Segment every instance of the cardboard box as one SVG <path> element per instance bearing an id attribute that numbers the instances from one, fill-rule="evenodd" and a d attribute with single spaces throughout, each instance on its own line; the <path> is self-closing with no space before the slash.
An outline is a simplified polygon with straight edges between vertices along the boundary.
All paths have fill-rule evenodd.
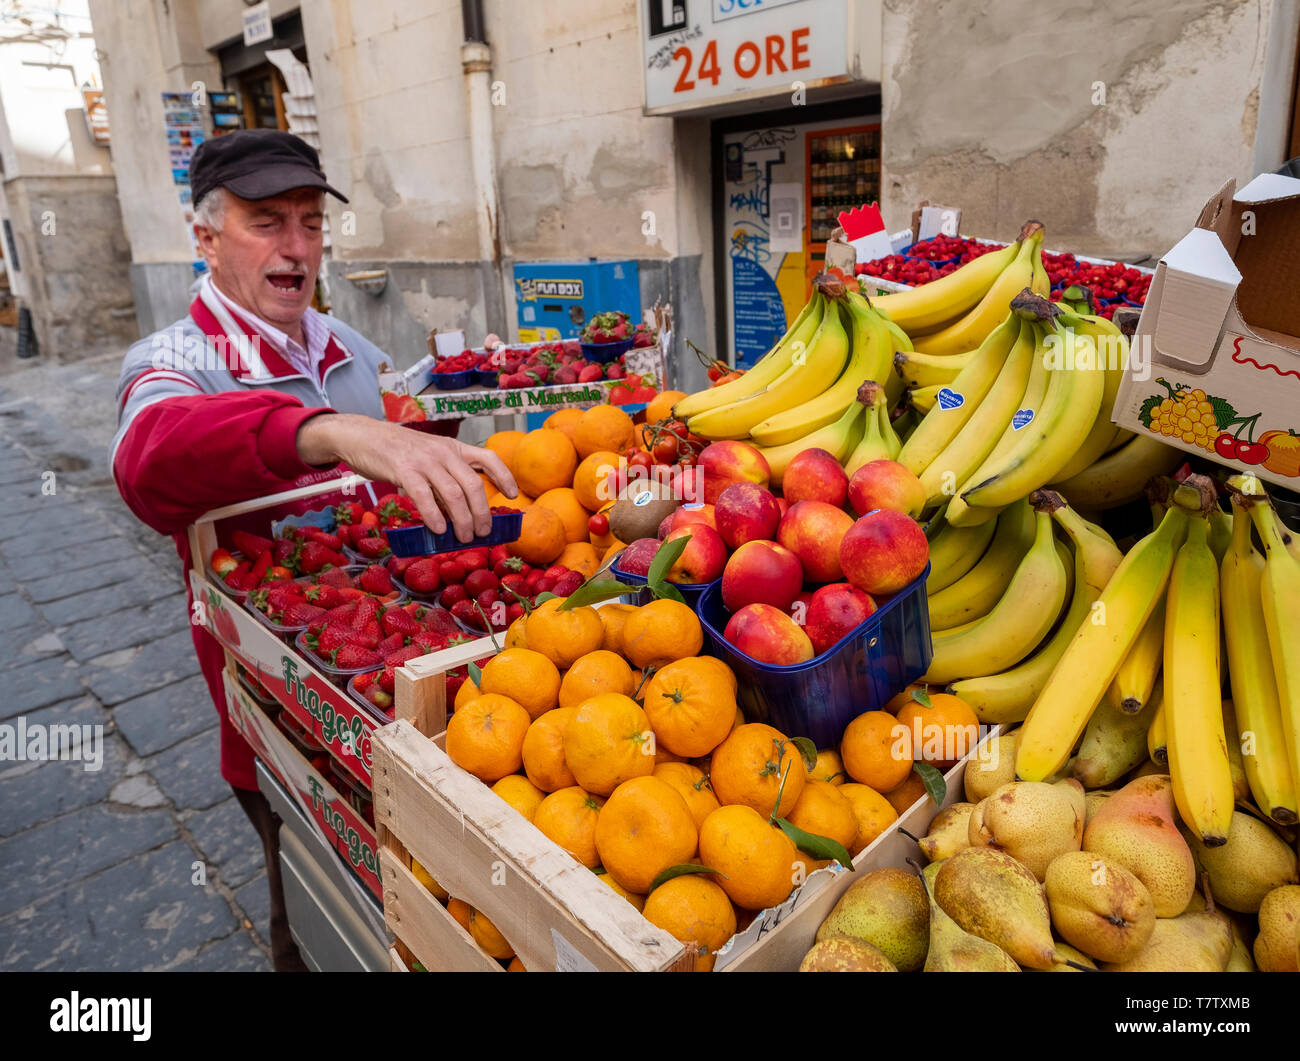
<path id="1" fill-rule="evenodd" d="M 1152 432 L 1169 444 L 1292 489 L 1300 485 L 1300 277 L 1300 179 L 1265 173 L 1234 194 L 1235 182 L 1229 181 L 1204 207 L 1194 229 L 1161 258 L 1136 332 L 1132 365 L 1118 395 L 1111 417 L 1117 425 L 1135 432 Z M 1163 402 L 1183 392 L 1215 415 L 1203 441 L 1163 432 L 1160 420 Z M 1195 420 L 1185 401 L 1178 415 Z"/>

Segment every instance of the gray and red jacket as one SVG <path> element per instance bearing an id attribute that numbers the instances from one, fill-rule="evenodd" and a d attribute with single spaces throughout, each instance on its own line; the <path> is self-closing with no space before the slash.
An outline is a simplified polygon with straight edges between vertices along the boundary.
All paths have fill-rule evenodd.
<path id="1" fill-rule="evenodd" d="M 202 291 L 191 306 L 189 316 L 131 346 L 124 360 L 117 391 L 119 426 L 109 454 L 117 487 L 132 513 L 157 532 L 172 535 L 186 570 L 191 566 L 186 528 L 208 510 L 340 475 L 338 466 L 323 468 L 305 464 L 298 456 L 295 436 L 303 421 L 334 410 L 384 418 L 376 371 L 387 356 L 357 332 L 333 318 L 327 318 L 332 335 L 315 380 L 300 374 L 275 350 L 259 341 L 251 325 Z M 256 789 L 252 750 L 225 717 L 221 672 L 225 659 L 219 643 L 202 627 L 193 626 L 193 637 L 200 664 L 221 719 L 222 775 L 235 787 Z"/>

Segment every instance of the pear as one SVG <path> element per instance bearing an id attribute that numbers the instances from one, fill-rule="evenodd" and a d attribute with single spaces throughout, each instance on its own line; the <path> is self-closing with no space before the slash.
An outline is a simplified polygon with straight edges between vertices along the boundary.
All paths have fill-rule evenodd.
<path id="1" fill-rule="evenodd" d="M 1114 783 L 1148 758 L 1147 734 L 1154 711 L 1144 710 L 1131 715 L 1114 706 L 1108 697 L 1104 697 L 1088 722 L 1070 774 L 1087 789 L 1099 788 Z"/>
<path id="2" fill-rule="evenodd" d="M 1286 885 L 1269 892 L 1261 902 L 1258 914 L 1259 932 L 1254 943 L 1253 953 L 1260 972 L 1300 972 L 1300 885 Z"/>
<path id="3" fill-rule="evenodd" d="M 1168 774 L 1169 766 L 1160 764 L 1149 758 L 1125 777 L 1124 782 L 1129 783 L 1142 777 Z"/>
<path id="4" fill-rule="evenodd" d="M 1085 804 L 1083 787 L 1072 779 L 1058 784 L 1039 782 L 1013 782 L 1001 786 L 975 807 L 970 816 L 968 834 L 970 846 L 988 846 L 1007 853 L 1028 868 L 1039 881 L 1043 880 L 1048 866 L 1059 854 L 1079 851 L 1084 829 Z"/>
<path id="5" fill-rule="evenodd" d="M 803 959 L 799 967 L 799 972 L 898 972 L 897 968 L 875 947 L 862 940 L 846 937 L 833 937 L 816 942 Z"/>
<path id="6" fill-rule="evenodd" d="M 1254 972 L 1258 971 L 1252 956 L 1251 948 L 1237 923 L 1233 921 L 1231 926 L 1233 935 L 1233 945 L 1225 972 Z"/>
<path id="7" fill-rule="evenodd" d="M 1068 961 L 1060 960 L 1050 968 L 1047 972 L 1078 972 L 1097 969 L 1093 960 L 1087 955 L 1066 943 L 1056 941 L 1056 947 L 1059 959 L 1068 959 Z M 1083 970 L 1077 967 L 1084 966 Z M 1067 962 L 1076 963 L 1072 965 Z"/>
<path id="8" fill-rule="evenodd" d="M 1130 782 L 1099 806 L 1084 832 L 1082 849 L 1100 856 L 1130 871 L 1145 885 L 1152 898 L 1157 918 L 1171 918 L 1183 913 L 1195 888 L 1196 868 L 1190 849 L 1175 825 L 1171 781 L 1167 775 L 1144 776 Z"/>
<path id="9" fill-rule="evenodd" d="M 965 802 L 957 802 L 940 811 L 931 822 L 927 835 L 918 842 L 922 852 L 930 863 L 940 861 L 969 846 L 968 831 L 969 817 L 976 804 Z"/>
<path id="10" fill-rule="evenodd" d="M 855 882 L 846 890 L 817 931 L 818 942 L 836 936 L 847 936 L 869 943 L 879 950 L 900 972 L 918 971 L 925 961 L 929 937 L 929 909 L 922 886 L 915 875 L 904 870 L 890 867 L 874 870 Z"/>
<path id="11" fill-rule="evenodd" d="M 1051 935 L 1048 903 L 1041 884 L 1027 868 L 1009 855 L 989 847 L 971 847 L 942 862 L 934 880 L 934 899 L 941 909 L 963 929 L 1001 947 L 1021 966 L 1034 969 L 1048 969 L 1056 962 L 1057 956 Z"/>
<path id="12" fill-rule="evenodd" d="M 1054 929 L 1063 939 L 1098 961 L 1115 963 L 1127 961 L 1138 954 L 1150 938 L 1156 919 L 1151 895 L 1137 877 L 1119 865 L 1096 854 L 1079 851 L 1059 855 L 1048 868 L 1044 885 Z"/>
<path id="13" fill-rule="evenodd" d="M 1020 972 L 1019 967 L 1011 957 L 998 946 L 964 930 L 936 904 L 933 894 L 933 882 L 944 862 L 933 862 L 919 875 L 929 903 L 930 919 L 930 938 L 924 972 Z"/>
<path id="14" fill-rule="evenodd" d="M 1233 934 L 1229 918 L 1221 911 L 1215 909 L 1212 901 L 1207 897 L 1205 909 L 1193 910 L 1172 918 L 1158 918 L 1146 944 L 1137 954 L 1123 962 L 1103 964 L 1105 971 L 1136 972 L 1222 972 L 1226 970 L 1233 946 Z"/>
<path id="15" fill-rule="evenodd" d="M 1109 799 L 1114 794 L 1108 790 L 1096 790 L 1085 793 L 1085 828 L 1091 821 L 1097 810 L 1105 800 Z"/>
<path id="16" fill-rule="evenodd" d="M 1188 843 L 1198 867 L 1209 874 L 1215 900 L 1228 909 L 1244 913 L 1257 913 L 1264 896 L 1276 888 L 1298 882 L 1296 855 L 1271 827 L 1253 816 L 1239 811 L 1233 811 L 1227 841 L 1218 847 L 1207 847 L 1200 838 L 1184 827 L 1181 832 Z"/>
<path id="17" fill-rule="evenodd" d="M 1015 780 L 1015 766 L 1017 733 L 1004 734 L 986 741 L 979 745 L 967 764 L 963 781 L 966 800 L 977 804 L 1002 785 Z"/>

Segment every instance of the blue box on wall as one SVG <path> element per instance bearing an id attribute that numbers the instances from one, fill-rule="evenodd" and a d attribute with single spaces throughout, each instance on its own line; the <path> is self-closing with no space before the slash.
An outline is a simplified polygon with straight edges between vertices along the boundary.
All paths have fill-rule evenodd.
<path id="1" fill-rule="evenodd" d="M 520 342 L 577 338 L 586 322 L 597 313 L 618 310 L 626 313 L 637 323 L 642 313 L 638 266 L 635 260 L 600 261 L 589 259 L 581 262 L 552 262 L 516 263 L 513 268 Z"/>

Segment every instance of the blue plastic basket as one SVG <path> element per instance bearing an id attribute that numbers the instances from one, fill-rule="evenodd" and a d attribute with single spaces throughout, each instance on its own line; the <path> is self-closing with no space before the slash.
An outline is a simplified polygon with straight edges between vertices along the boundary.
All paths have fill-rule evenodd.
<path id="1" fill-rule="evenodd" d="M 472 374 L 476 385 L 494 389 L 498 387 L 499 377 L 498 371 L 494 369 L 475 369 Z"/>
<path id="2" fill-rule="evenodd" d="M 491 531 L 488 535 L 475 538 L 468 542 L 461 542 L 455 536 L 454 529 L 450 526 L 440 534 L 434 532 L 426 525 L 422 524 L 399 528 L 389 528 L 385 532 L 390 548 L 394 555 L 401 557 L 422 556 L 478 547 L 488 547 L 515 541 L 520 537 L 523 512 L 493 513 Z"/>
<path id="3" fill-rule="evenodd" d="M 436 373 L 432 374 L 433 383 L 436 389 L 445 391 L 463 389 L 470 386 L 476 382 L 477 370 L 470 369 L 458 372 Z M 492 385 L 495 386 L 495 379 Z"/>
<path id="4" fill-rule="evenodd" d="M 820 748 L 836 748 L 847 725 L 862 712 L 879 709 L 929 668 L 932 652 L 925 582 L 930 570 L 929 565 L 911 585 L 881 603 L 871 617 L 836 644 L 808 662 L 788 666 L 764 664 L 743 653 L 724 638 L 723 631 L 730 616 L 722 600 L 721 578 L 708 586 L 695 605 L 706 636 L 706 650 L 729 665 L 738 680 L 738 701 L 748 721 L 768 723 L 789 736 L 807 736 Z"/>
<path id="5" fill-rule="evenodd" d="M 638 575 L 626 572 L 618 566 L 619 552 L 611 563 L 610 570 L 619 581 L 642 587 L 637 593 L 625 595 L 619 598 L 621 602 L 636 605 L 643 605 L 654 599 L 648 587 L 648 578 L 643 575 Z M 714 583 L 684 584 L 672 583 L 681 594 L 686 604 L 696 609 L 700 595 Z"/>
<path id="6" fill-rule="evenodd" d="M 632 348 L 634 340 L 629 339 L 604 343 L 590 343 L 584 342 L 580 344 L 584 358 L 588 361 L 605 364 L 615 360 Z"/>

